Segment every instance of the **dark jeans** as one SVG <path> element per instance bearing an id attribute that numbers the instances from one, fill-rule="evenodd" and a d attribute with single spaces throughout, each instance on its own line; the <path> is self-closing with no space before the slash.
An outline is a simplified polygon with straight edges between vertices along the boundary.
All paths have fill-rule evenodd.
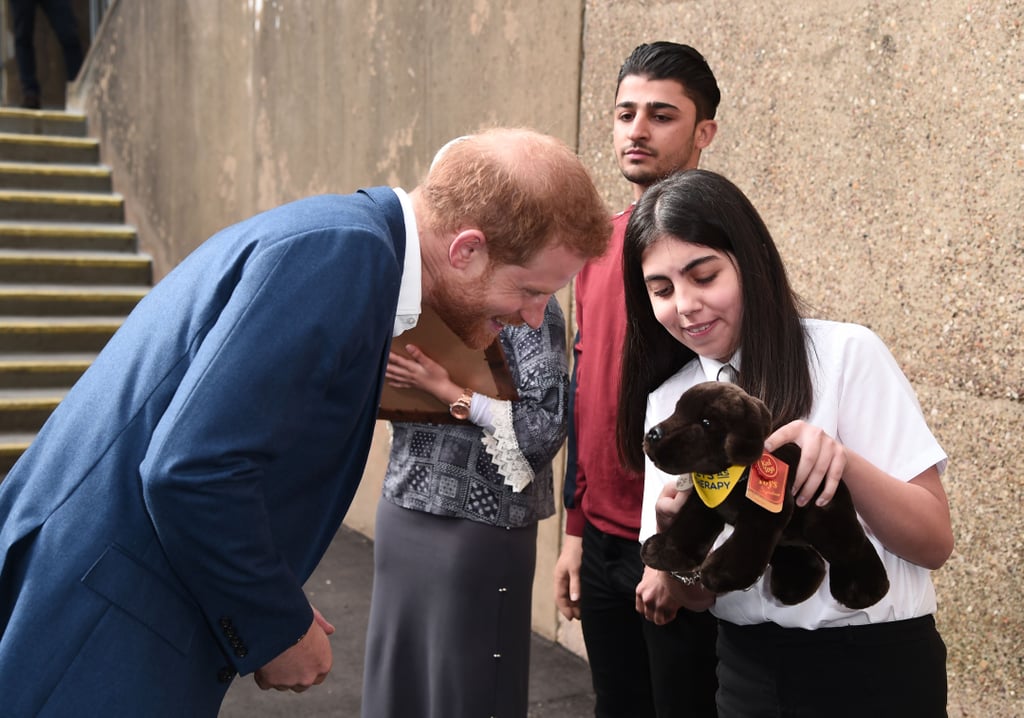
<path id="1" fill-rule="evenodd" d="M 681 611 L 675 621 L 660 627 L 644 619 L 635 609 L 635 589 L 643 572 L 639 542 L 604 534 L 587 523 L 584 531 L 581 576 L 581 621 L 596 698 L 595 717 L 600 718 L 682 718 L 716 716 L 715 695 L 717 688 L 715 647 L 717 620 L 708 613 Z"/>
<path id="2" fill-rule="evenodd" d="M 770 623 L 741 627 L 722 621 L 719 627 L 719 711 L 722 718 L 926 718 L 946 718 L 946 649 L 931 615 L 906 621 L 813 630 L 787 629 Z"/>
<path id="3" fill-rule="evenodd" d="M 76 19 L 70 5 L 69 0 L 9 0 L 15 44 L 15 51 L 21 85 L 24 95 L 39 95 L 40 88 L 37 76 L 34 43 L 36 8 L 40 7 L 46 16 L 62 48 L 65 64 L 67 81 L 72 81 L 80 69 L 83 59 L 83 49 L 79 38 Z"/>

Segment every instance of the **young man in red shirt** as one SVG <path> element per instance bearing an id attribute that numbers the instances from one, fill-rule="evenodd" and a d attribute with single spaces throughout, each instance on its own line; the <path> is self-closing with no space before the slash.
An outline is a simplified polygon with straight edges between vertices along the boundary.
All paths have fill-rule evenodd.
<path id="1" fill-rule="evenodd" d="M 646 620 L 637 610 L 636 587 L 644 572 L 638 539 L 644 478 L 621 467 L 615 443 L 621 354 L 625 333 L 625 315 L 621 252 L 631 206 L 613 218 L 613 238 L 605 255 L 588 263 L 575 279 L 577 329 L 569 435 L 569 462 L 566 479 L 567 534 L 555 571 L 556 602 L 566 619 L 580 619 L 596 694 L 596 718 L 659 718 L 715 715 L 715 619 L 709 614 L 681 610 L 675 619 L 661 627 Z M 714 119 L 720 95 L 715 77 L 700 53 L 688 46 L 667 41 L 639 45 L 622 65 L 617 82 L 614 113 L 614 149 L 622 174 L 633 186 L 636 200 L 647 187 L 675 172 L 697 167 L 701 152 L 713 140 L 718 126 Z"/>

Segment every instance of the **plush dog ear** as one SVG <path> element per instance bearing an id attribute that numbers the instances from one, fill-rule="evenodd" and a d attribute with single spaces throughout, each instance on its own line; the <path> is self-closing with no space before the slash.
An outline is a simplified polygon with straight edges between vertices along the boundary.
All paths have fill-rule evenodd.
<path id="1" fill-rule="evenodd" d="M 764 442 L 771 428 L 771 415 L 765 404 L 759 400 L 748 395 L 743 398 L 742 410 L 733 412 L 729 418 L 730 426 L 724 445 L 725 453 L 732 465 L 751 465 L 763 454 Z"/>

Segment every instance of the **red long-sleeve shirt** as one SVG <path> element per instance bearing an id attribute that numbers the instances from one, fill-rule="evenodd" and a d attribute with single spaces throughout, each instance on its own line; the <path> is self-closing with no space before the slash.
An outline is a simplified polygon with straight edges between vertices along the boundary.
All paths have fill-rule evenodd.
<path id="1" fill-rule="evenodd" d="M 631 207 L 613 218 L 613 231 L 609 248 L 603 256 L 587 263 L 575 279 L 576 314 L 577 326 L 574 409 L 570 419 L 569 431 L 575 436 L 575 476 L 566 476 L 567 483 L 575 480 L 572 505 L 567 507 L 567 534 L 581 537 L 585 519 L 602 532 L 629 539 L 638 540 L 643 487 L 642 476 L 623 468 L 619 462 L 616 445 L 616 428 L 622 350 L 625 334 L 625 310 L 621 259 L 625 228 L 632 211 Z"/>

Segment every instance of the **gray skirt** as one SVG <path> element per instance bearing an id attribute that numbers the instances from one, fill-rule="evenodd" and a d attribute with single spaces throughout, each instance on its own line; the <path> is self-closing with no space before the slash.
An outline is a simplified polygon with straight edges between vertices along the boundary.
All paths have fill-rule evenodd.
<path id="1" fill-rule="evenodd" d="M 374 548 L 375 572 L 366 649 L 362 702 L 362 718 L 523 718 L 527 715 L 532 588 L 535 567 L 537 527 L 506 529 L 469 520 L 439 516 L 401 508 L 383 499 L 378 504 Z"/>

